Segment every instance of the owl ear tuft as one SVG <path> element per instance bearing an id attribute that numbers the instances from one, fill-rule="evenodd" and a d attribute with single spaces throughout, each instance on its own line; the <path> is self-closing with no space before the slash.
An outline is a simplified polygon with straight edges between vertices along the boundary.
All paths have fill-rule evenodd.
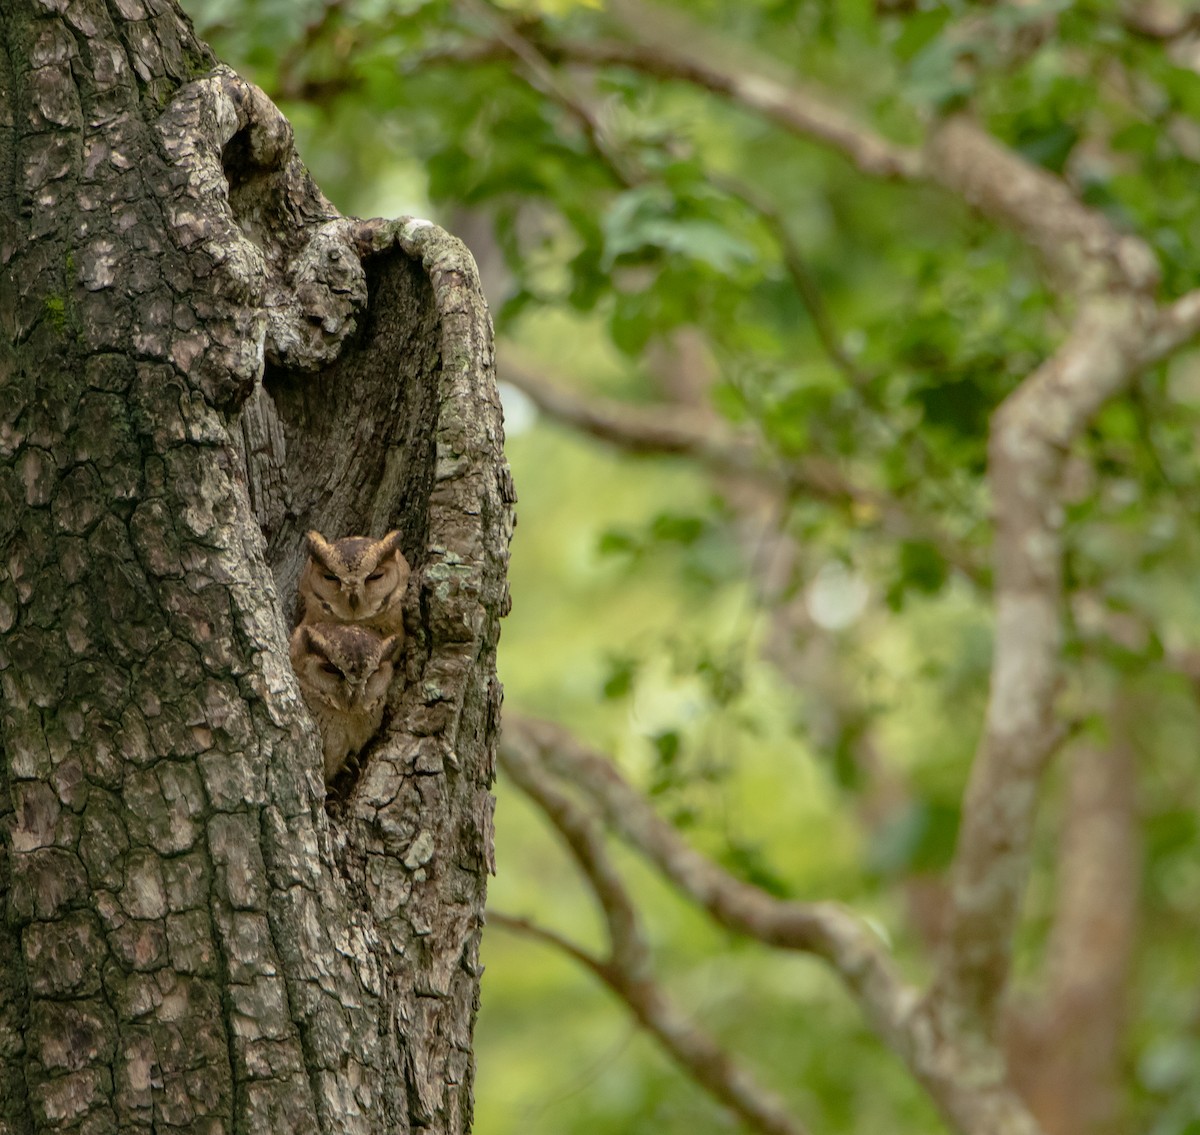
<path id="1" fill-rule="evenodd" d="M 329 643 L 324 634 L 311 624 L 302 624 L 301 629 L 304 633 L 304 645 L 312 652 L 327 660 L 330 658 L 329 649 Z"/>
<path id="2" fill-rule="evenodd" d="M 411 574 L 410 565 L 400 549 L 401 535 L 399 531 L 391 531 L 380 541 L 381 547 L 385 550 L 381 553 L 380 560 L 389 555 L 395 559 L 398 568 L 400 577 L 399 587 L 405 587 Z"/>
<path id="3" fill-rule="evenodd" d="M 400 551 L 402 536 L 400 530 L 393 530 L 389 532 L 378 542 L 380 558 L 391 554 Z"/>
<path id="4" fill-rule="evenodd" d="M 336 572 L 334 561 L 336 554 L 336 549 L 317 530 L 311 530 L 306 534 L 305 541 L 307 549 L 311 557 L 327 570 L 332 572 Z"/>

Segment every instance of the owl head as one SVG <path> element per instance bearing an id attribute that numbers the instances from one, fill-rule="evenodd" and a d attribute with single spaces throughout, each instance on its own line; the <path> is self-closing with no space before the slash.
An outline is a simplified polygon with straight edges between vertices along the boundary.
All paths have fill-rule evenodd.
<path id="1" fill-rule="evenodd" d="M 300 624 L 293 633 L 290 645 L 291 660 L 306 698 L 320 702 L 336 710 L 349 713 L 372 709 L 381 704 L 392 681 L 395 658 L 403 639 L 396 635 L 383 636 L 365 628 L 334 623 Z"/>
<path id="2" fill-rule="evenodd" d="M 315 607 L 317 618 L 348 623 L 369 622 L 387 610 L 399 607 L 408 583 L 410 568 L 400 549 L 401 534 L 395 530 L 378 540 L 365 537 L 349 537 L 329 542 L 318 532 L 310 530 L 305 539 L 310 558 L 300 584 L 307 611 Z M 306 614 L 306 621 L 314 621 L 312 615 Z"/>

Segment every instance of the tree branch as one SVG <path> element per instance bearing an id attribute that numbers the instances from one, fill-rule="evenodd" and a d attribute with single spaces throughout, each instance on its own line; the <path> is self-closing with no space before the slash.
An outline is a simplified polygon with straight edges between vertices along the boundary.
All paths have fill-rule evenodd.
<path id="1" fill-rule="evenodd" d="M 552 723 L 508 715 L 501 749 L 519 749 L 587 794 L 611 826 L 661 870 L 663 874 L 724 927 L 770 945 L 817 954 L 830 962 L 864 998 L 868 998 L 890 1033 L 903 1032 L 917 994 L 900 981 L 875 934 L 846 909 L 831 903 L 810 904 L 781 901 L 733 877 L 688 845 L 616 771 L 610 762 L 579 744 L 570 733 Z"/>
<path id="2" fill-rule="evenodd" d="M 1104 215 L 1083 205 L 1064 181 L 1005 147 L 965 115 L 959 114 L 943 120 L 930 134 L 925 149 L 928 178 L 957 195 L 990 220 L 1012 231 L 1038 254 L 1054 281 L 1078 297 L 1111 291 L 1147 294 L 1158 284 L 1159 268 L 1153 251 L 1138 237 L 1118 232 Z"/>
<path id="3" fill-rule="evenodd" d="M 499 45 L 519 61 L 527 82 L 566 110 L 581 126 L 591 147 L 621 184 L 630 187 L 642 180 L 641 172 L 610 140 L 606 129 L 591 108 L 572 86 L 546 59 L 536 44 L 525 36 L 495 7 L 480 0 L 457 0 L 460 6 L 485 24 Z"/>
<path id="4" fill-rule="evenodd" d="M 609 966 L 643 974 L 649 972 L 651 964 L 649 951 L 635 906 L 604 846 L 603 834 L 592 817 L 550 784 L 519 735 L 516 739 L 506 734 L 500 753 L 501 765 L 526 795 L 538 805 L 559 832 L 577 863 L 588 879 L 605 919 L 610 948 Z"/>
<path id="5" fill-rule="evenodd" d="M 913 513 L 899 500 L 851 481 L 832 462 L 812 456 L 770 464 L 762 457 L 761 448 L 748 436 L 723 429 L 708 417 L 682 405 L 637 406 L 598 396 L 582 397 L 513 360 L 501 357 L 500 378 L 523 392 L 549 417 L 626 452 L 643 455 L 678 455 L 691 457 L 715 472 L 751 478 L 786 493 L 799 493 L 840 506 L 863 508 L 878 516 L 886 530 L 898 538 L 928 541 L 944 559 L 979 586 L 987 586 L 988 571 L 978 555 L 935 523 Z"/>
<path id="6" fill-rule="evenodd" d="M 757 74 L 722 66 L 717 60 L 683 53 L 671 46 L 610 40 L 583 41 L 544 38 L 540 42 L 548 59 L 598 65 L 624 66 L 658 79 L 685 81 L 729 99 L 777 123 L 790 132 L 818 142 L 841 153 L 864 174 L 894 180 L 915 180 L 921 178 L 923 161 L 920 152 L 890 142 L 815 93 Z"/>
<path id="7" fill-rule="evenodd" d="M 1195 290 L 1160 308 L 1158 314 L 1158 322 L 1150 336 L 1141 357 L 1139 369 L 1143 369 L 1165 360 L 1200 334 L 1200 290 Z"/>
<path id="8" fill-rule="evenodd" d="M 1004 1082 L 1002 1060 L 986 1038 L 959 1034 L 951 1021 L 945 1031 L 922 1012 L 918 992 L 902 980 L 875 932 L 842 905 L 829 902 L 805 903 L 779 900 L 729 874 L 687 844 L 617 772 L 609 761 L 585 747 L 559 725 L 506 714 L 500 757 L 508 769 L 512 753 L 521 753 L 527 783 L 541 785 L 549 772 L 557 774 L 586 795 L 612 827 L 720 925 L 769 945 L 814 954 L 828 962 L 855 996 L 882 1041 L 907 1064 L 948 1120 L 967 1135 L 1039 1135 L 1036 1123 Z"/>
<path id="9" fill-rule="evenodd" d="M 805 1135 L 805 1131 L 778 1096 L 759 1083 L 712 1038 L 677 1009 L 653 978 L 650 952 L 634 903 L 607 853 L 601 833 L 591 816 L 550 785 L 526 737 L 506 735 L 499 752 L 503 769 L 544 812 L 563 837 L 600 903 L 608 929 L 610 957 L 601 962 L 560 936 L 526 921 L 500 918 L 501 926 L 530 934 L 565 951 L 603 980 L 693 1080 L 762 1135 Z"/>
<path id="10" fill-rule="evenodd" d="M 1092 1135 L 1121 1129 L 1120 1061 L 1137 927 L 1140 862 L 1137 828 L 1137 761 L 1129 731 L 1135 709 L 1127 692 L 1120 692 L 1110 717 L 1113 737 L 1109 745 L 1079 744 L 1070 755 L 1059 850 L 1058 897 L 1048 951 L 1047 986 L 1043 1001 L 1026 1013 L 1016 1013 L 1009 1048 L 1015 1079 L 1047 1128 L 1062 1135 Z"/>
<path id="11" fill-rule="evenodd" d="M 525 918 L 514 916 L 489 908 L 486 914 L 486 925 L 535 939 L 565 954 L 584 968 L 602 978 L 605 962 L 556 931 Z"/>
<path id="12" fill-rule="evenodd" d="M 1200 330 L 1200 296 L 1188 295 L 1161 311 L 1153 303 L 1159 272 L 1154 253 L 1140 238 L 1119 232 L 1103 215 L 1083 205 L 1064 182 L 1003 146 L 964 115 L 954 115 L 933 126 L 920 154 L 892 146 L 806 92 L 660 44 L 582 44 L 545 40 L 541 49 L 548 59 L 629 66 L 659 78 L 682 79 L 723 95 L 800 135 L 837 148 L 869 175 L 927 180 L 948 190 L 1018 237 L 1036 253 L 1047 275 L 1075 304 L 1073 324 L 1060 349 L 1027 377 L 994 414 L 990 431 L 988 480 L 995 508 L 996 626 L 992 679 L 984 732 L 974 761 L 954 864 L 951 928 L 927 1007 L 940 1030 L 991 1039 L 1008 975 L 1013 930 L 1028 871 L 1033 819 L 1045 767 L 1060 738 L 1053 709 L 1061 670 L 1062 566 L 1060 482 L 1064 458 L 1103 404 L 1124 391 L 1141 368 L 1166 356 Z"/>
<path id="13" fill-rule="evenodd" d="M 569 40 L 547 36 L 543 26 L 532 26 L 529 37 L 545 60 L 599 66 L 624 66 L 654 78 L 687 82 L 729 99 L 781 125 L 790 132 L 818 142 L 842 154 L 861 171 L 872 176 L 896 180 L 915 180 L 921 178 L 923 161 L 919 151 L 892 143 L 837 107 L 820 94 L 801 89 L 797 84 L 780 82 L 760 74 L 721 65 L 714 56 L 680 50 L 677 43 L 639 41 L 642 29 L 637 29 L 634 42 L 615 40 Z M 511 49 L 499 39 L 460 44 L 422 54 L 421 64 L 440 62 L 472 63 L 499 59 Z M 619 11 L 610 12 L 628 24 Z"/>
<path id="14" fill-rule="evenodd" d="M 984 732 L 972 769 L 954 864 L 951 929 L 930 999 L 933 1012 L 952 1014 L 960 1025 L 992 1033 L 1008 974 L 1012 934 L 1028 870 L 1029 848 L 1042 773 L 1058 739 L 1053 708 L 1059 682 L 1063 605 L 1060 483 L 1064 458 L 1102 404 L 1128 386 L 1140 367 L 1157 320 L 1150 294 L 1158 279 L 1154 256 L 1140 240 L 1118 233 L 1105 218 L 1080 204 L 1061 182 L 1002 147 L 962 117 L 949 119 L 934 134 L 927 150 L 931 175 L 1022 236 L 1040 255 L 1049 273 L 1078 298 L 1074 326 L 1060 349 L 1021 383 L 994 414 L 990 430 L 988 478 L 995 510 L 996 626 L 991 686 Z"/>
<path id="15" fill-rule="evenodd" d="M 783 265 L 803 306 L 808 313 L 819 342 L 832 363 L 844 376 L 852 387 L 862 389 L 873 377 L 864 371 L 845 349 L 814 277 L 784 218 L 777 209 L 750 185 L 718 173 L 709 173 L 710 180 L 730 195 L 740 200 L 755 213 L 778 245 Z"/>

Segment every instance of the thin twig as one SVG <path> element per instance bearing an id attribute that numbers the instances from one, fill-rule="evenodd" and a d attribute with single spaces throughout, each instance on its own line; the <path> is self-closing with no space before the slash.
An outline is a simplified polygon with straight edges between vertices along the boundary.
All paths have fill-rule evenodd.
<path id="1" fill-rule="evenodd" d="M 567 111 L 580 125 L 592 149 L 622 185 L 630 188 L 644 179 L 642 173 L 610 139 L 606 128 L 583 97 L 576 91 L 570 81 L 552 66 L 534 42 L 525 37 L 497 8 L 480 0 L 456 0 L 460 6 L 485 24 L 500 45 L 523 65 L 520 75 L 531 85 Z"/>
<path id="2" fill-rule="evenodd" d="M 1018 234 L 1039 254 L 1048 274 L 1078 302 L 1074 324 L 1060 349 L 1022 381 L 991 418 L 988 481 L 995 511 L 996 617 L 992 678 L 984 730 L 972 768 L 952 872 L 953 894 L 949 934 L 929 1001 L 932 1008 L 991 1035 L 1008 978 L 1014 926 L 1028 873 L 1034 819 L 1042 776 L 1056 745 L 1055 701 L 1060 681 L 1063 613 L 1061 511 L 1061 476 L 1064 459 L 1103 403 L 1131 385 L 1158 319 L 1150 295 L 1157 282 L 1157 263 L 1150 249 L 1137 238 L 1118 232 L 1105 216 L 1082 205 L 1063 182 L 1004 147 L 960 115 L 937 126 L 926 149 L 930 176 Z"/>
<path id="3" fill-rule="evenodd" d="M 849 911 L 833 903 L 799 903 L 779 900 L 731 875 L 684 842 L 675 831 L 657 815 L 647 801 L 621 778 L 609 761 L 580 745 L 569 732 L 551 723 L 507 715 L 502 750 L 536 754 L 543 765 L 586 793 L 601 811 L 607 822 L 650 860 L 689 897 L 703 907 L 719 924 L 770 945 L 817 954 L 831 962 L 856 988 L 869 993 L 890 1019 L 891 1030 L 915 1003 L 916 993 L 900 981 L 876 936 Z"/>
<path id="4" fill-rule="evenodd" d="M 599 977 L 605 965 L 603 960 L 590 953 L 560 933 L 526 918 L 512 916 L 488 907 L 485 921 L 487 926 L 506 930 L 536 939 L 560 951 Z"/>
<path id="5" fill-rule="evenodd" d="M 842 372 L 853 387 L 863 389 L 874 377 L 864 371 L 845 349 L 812 272 L 780 212 L 751 186 L 737 179 L 710 172 L 708 178 L 728 194 L 740 200 L 756 214 L 777 243 L 785 269 L 801 302 L 808 313 L 819 341 L 832 362 Z"/>
<path id="6" fill-rule="evenodd" d="M 759 74 L 722 67 L 715 59 L 687 55 L 668 46 L 616 41 L 547 39 L 540 39 L 542 50 L 549 59 L 591 64 L 624 66 L 659 79 L 686 81 L 717 94 L 724 95 L 795 133 L 838 150 L 865 174 L 897 180 L 916 180 L 922 175 L 921 152 L 891 143 L 818 95 L 800 88 L 798 84 L 785 84 Z"/>
<path id="7" fill-rule="evenodd" d="M 1200 332 L 1200 290 L 1194 290 L 1158 310 L 1157 323 L 1144 346 L 1139 362 L 1139 367 L 1144 369 L 1164 360 L 1194 339 Z"/>
<path id="8" fill-rule="evenodd" d="M 602 830 L 592 817 L 540 775 L 536 760 L 520 742 L 511 740 L 501 748 L 502 766 L 522 790 L 546 814 L 565 841 L 573 857 L 588 878 L 605 918 L 610 947 L 609 965 L 644 973 L 650 966 L 650 954 L 636 909 L 620 876 L 605 849 Z"/>

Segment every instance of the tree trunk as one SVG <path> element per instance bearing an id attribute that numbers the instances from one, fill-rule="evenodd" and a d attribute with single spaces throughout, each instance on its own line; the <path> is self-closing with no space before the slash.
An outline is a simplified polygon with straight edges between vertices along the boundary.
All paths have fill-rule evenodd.
<path id="1" fill-rule="evenodd" d="M 0 15 L 0 617 L 0 1135 L 35 1132 L 466 1132 L 472 1112 L 471 1033 L 479 985 L 477 950 L 491 846 L 490 793 L 500 693 L 493 671 L 513 502 L 493 381 L 490 327 L 470 254 L 427 222 L 359 222 L 337 216 L 293 153 L 290 127 L 264 95 L 215 62 L 171 0 L 5 0 Z M 287 660 L 303 531 L 314 527 L 332 536 L 401 530 L 412 567 L 404 657 L 381 737 L 368 748 L 361 771 L 327 805 L 318 738 Z"/>

